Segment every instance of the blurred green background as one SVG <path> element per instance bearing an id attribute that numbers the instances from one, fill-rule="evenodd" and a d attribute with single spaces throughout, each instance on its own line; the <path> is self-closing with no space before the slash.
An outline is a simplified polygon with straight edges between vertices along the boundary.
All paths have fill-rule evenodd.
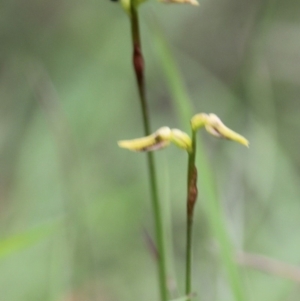
<path id="1" fill-rule="evenodd" d="M 145 156 L 117 148 L 117 140 L 143 136 L 140 111 L 131 60 L 131 42 L 129 21 L 119 4 L 107 1 L 33 0 L 8 0 L 0 3 L 0 189 L 0 281 L 1 301 L 24 301 L 158 300 L 155 262 L 147 245 L 147 236 L 153 234 L 153 228 Z M 153 130 L 161 126 L 182 127 L 178 112 L 183 109 L 174 103 L 162 62 L 168 59 L 160 47 L 157 32 L 164 38 L 177 64 L 194 108 L 194 112 L 214 112 L 230 127 L 250 139 L 250 149 L 203 134 L 203 143 L 213 175 L 216 190 L 230 236 L 236 249 L 277 259 L 296 267 L 300 262 L 300 188 L 299 184 L 300 160 L 299 152 L 300 142 L 300 4 L 298 0 L 202 0 L 200 7 L 159 4 L 151 1 L 141 7 L 142 37 L 147 69 L 147 84 Z M 165 225 L 174 232 L 168 236 L 170 282 L 179 292 L 174 297 L 182 295 L 184 271 L 185 233 L 186 154 L 171 147 L 155 155 L 158 166 L 160 194 L 163 201 Z M 194 239 L 194 289 L 202 301 L 233 300 L 218 254 L 218 250 L 203 204 L 202 183 L 199 181 L 199 199 L 196 209 Z M 299 301 L 300 287 L 296 282 L 251 268 L 242 267 L 241 272 L 248 301 Z"/>

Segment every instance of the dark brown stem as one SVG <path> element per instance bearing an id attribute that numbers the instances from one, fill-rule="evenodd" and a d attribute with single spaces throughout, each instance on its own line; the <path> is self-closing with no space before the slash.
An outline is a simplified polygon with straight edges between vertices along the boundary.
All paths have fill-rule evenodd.
<path id="1" fill-rule="evenodd" d="M 193 131 L 192 136 L 192 151 L 189 155 L 188 164 L 188 172 L 187 195 L 187 226 L 186 249 L 186 288 L 185 292 L 188 297 L 191 293 L 192 287 L 192 237 L 193 219 L 194 207 L 196 203 L 198 193 L 197 186 L 197 169 L 195 165 L 196 143 L 195 134 Z"/>
<path id="2" fill-rule="evenodd" d="M 133 64 L 135 72 L 138 87 L 139 95 L 141 101 L 144 125 L 146 130 L 146 135 L 150 135 L 150 124 L 146 99 L 144 76 L 145 70 L 144 58 L 143 58 L 141 42 L 140 35 L 139 22 L 139 18 L 137 9 L 132 3 L 131 8 L 131 30 L 132 34 L 133 56 Z"/>

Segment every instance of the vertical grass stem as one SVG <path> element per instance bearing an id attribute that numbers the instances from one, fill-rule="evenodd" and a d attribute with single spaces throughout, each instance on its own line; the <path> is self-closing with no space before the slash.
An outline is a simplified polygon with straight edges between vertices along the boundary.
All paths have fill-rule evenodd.
<path id="1" fill-rule="evenodd" d="M 159 282 L 161 301 L 168 301 L 168 295 L 166 273 L 166 268 L 165 251 L 162 218 L 161 210 L 158 195 L 156 170 L 153 153 L 149 152 L 147 154 L 147 159 L 149 175 L 149 179 L 153 212 L 154 217 L 156 241 L 158 253 L 158 270 Z M 136 77 L 142 113 L 144 132 L 146 136 L 151 133 L 150 126 L 150 122 L 146 98 L 145 83 L 145 71 L 144 61 L 141 44 L 138 10 L 133 0 L 131 0 L 130 11 L 130 17 L 132 38 L 133 54 L 133 64 Z"/>

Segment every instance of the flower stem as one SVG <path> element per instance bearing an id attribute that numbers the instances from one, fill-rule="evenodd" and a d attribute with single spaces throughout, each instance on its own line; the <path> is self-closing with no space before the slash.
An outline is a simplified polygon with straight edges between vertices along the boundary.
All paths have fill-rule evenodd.
<path id="1" fill-rule="evenodd" d="M 193 130 L 192 135 L 192 150 L 189 154 L 188 163 L 188 170 L 187 193 L 187 226 L 186 249 L 186 288 L 185 292 L 187 296 L 191 295 L 192 291 L 192 238 L 193 216 L 194 208 L 197 198 L 198 191 L 197 190 L 197 169 L 195 165 L 196 145 L 196 134 Z M 190 298 L 186 300 L 190 301 Z"/>
<path id="2" fill-rule="evenodd" d="M 168 301 L 168 294 L 166 276 L 166 270 L 165 249 L 161 210 L 158 195 L 156 170 L 153 153 L 148 151 L 147 155 L 147 159 L 149 175 L 149 179 L 153 212 L 154 217 L 156 241 L 158 253 L 158 270 L 160 293 L 161 301 Z M 133 62 L 137 83 L 142 113 L 144 132 L 147 137 L 151 133 L 150 126 L 150 120 L 147 106 L 145 84 L 145 69 L 143 56 L 142 52 L 139 25 L 139 19 L 137 7 L 134 0 L 131 0 L 130 9 L 130 16 L 133 51 Z"/>

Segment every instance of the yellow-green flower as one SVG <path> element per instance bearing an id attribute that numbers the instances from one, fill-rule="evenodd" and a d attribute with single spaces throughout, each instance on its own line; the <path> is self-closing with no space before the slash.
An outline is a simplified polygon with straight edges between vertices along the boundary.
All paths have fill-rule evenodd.
<path id="1" fill-rule="evenodd" d="M 151 135 L 145 137 L 129 140 L 127 140 L 119 141 L 118 144 L 120 147 L 125 148 L 132 151 L 141 151 L 139 152 L 147 151 L 151 151 L 161 149 L 165 147 L 170 144 L 171 130 L 167 127 L 163 127 L 159 129 L 156 132 Z"/>
<path id="2" fill-rule="evenodd" d="M 233 131 L 227 127 L 223 124 L 219 117 L 214 114 L 209 114 L 202 113 L 195 115 L 191 120 L 191 124 L 193 131 L 195 131 L 200 128 L 204 126 L 207 131 L 211 134 L 219 138 L 223 138 L 238 142 L 248 147 L 250 145 L 249 144 L 248 140 L 239 134 Z"/>
<path id="3" fill-rule="evenodd" d="M 132 151 L 152 151 L 161 149 L 167 147 L 171 142 L 173 143 L 180 148 L 181 148 L 190 152 L 192 147 L 192 143 L 190 137 L 185 133 L 180 130 L 176 129 L 171 129 L 167 127 L 162 127 L 152 134 L 148 136 L 136 139 L 119 141 L 118 144 L 120 147 L 125 148 Z"/>
<path id="4" fill-rule="evenodd" d="M 152 134 L 148 136 L 140 138 L 129 140 L 123 140 L 118 142 L 118 145 L 123 148 L 133 151 L 143 152 L 146 151 L 152 151 L 162 149 L 172 143 L 190 153 L 193 151 L 192 147 L 192 141 L 189 135 L 182 131 L 178 129 L 171 129 L 168 127 L 162 127 Z M 204 127 L 211 134 L 219 138 L 223 138 L 238 142 L 248 147 L 249 143 L 247 139 L 225 126 L 219 118 L 214 114 L 209 114 L 201 113 L 194 116 L 191 120 L 191 125 L 193 132 L 196 132 L 199 128 Z"/>

